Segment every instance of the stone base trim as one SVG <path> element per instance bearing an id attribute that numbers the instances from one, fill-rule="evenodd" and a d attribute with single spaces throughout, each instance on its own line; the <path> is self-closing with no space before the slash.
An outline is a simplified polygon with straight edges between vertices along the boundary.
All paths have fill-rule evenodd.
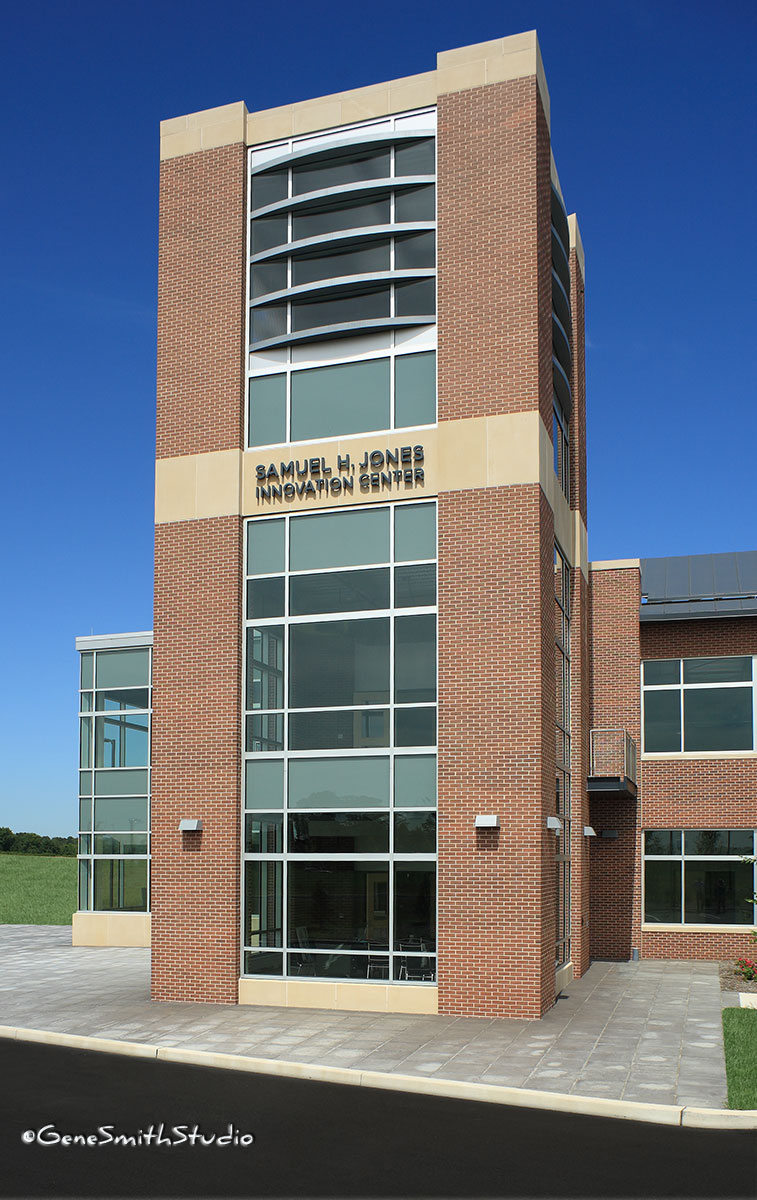
<path id="1" fill-rule="evenodd" d="M 436 987 L 371 983 L 347 983 L 313 980 L 282 980 L 245 978 L 239 980 L 239 1004 L 307 1008 L 346 1011 L 366 1011 L 434 1015 L 438 1012 Z"/>
<path id="2" fill-rule="evenodd" d="M 99 912 L 89 912 L 83 911 L 74 913 L 72 919 L 72 945 L 76 947 L 151 947 L 151 913 Z"/>

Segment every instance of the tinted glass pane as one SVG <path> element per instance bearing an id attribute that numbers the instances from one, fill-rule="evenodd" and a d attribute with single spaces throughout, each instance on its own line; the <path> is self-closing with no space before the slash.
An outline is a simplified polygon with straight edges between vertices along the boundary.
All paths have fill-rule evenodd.
<path id="1" fill-rule="evenodd" d="M 352 808 L 387 807 L 389 803 L 389 758 L 357 758 L 289 760 L 289 808 Z"/>
<path id="2" fill-rule="evenodd" d="M 95 774 L 95 791 L 97 795 L 146 795 L 149 789 L 148 778 L 148 770 L 98 770 Z"/>
<path id="3" fill-rule="evenodd" d="M 650 855 L 668 855 L 681 853 L 681 830 L 656 830 L 645 832 L 645 854 Z"/>
<path id="4" fill-rule="evenodd" d="M 286 260 L 273 260 L 254 265 L 251 270 L 251 293 L 253 298 L 258 298 L 264 295 L 287 289 L 288 274 Z"/>
<path id="5" fill-rule="evenodd" d="M 399 617 L 395 619 L 395 703 L 427 702 L 436 700 L 436 616 L 432 614 Z"/>
<path id="6" fill-rule="evenodd" d="M 283 864 L 279 862 L 248 862 L 244 866 L 244 945 L 254 947 L 277 947 L 282 945 L 282 909 L 283 893 L 282 880 Z"/>
<path id="7" fill-rule="evenodd" d="M 389 567 L 364 570 L 333 572 L 292 577 L 290 581 L 290 614 L 294 616 L 319 613 L 356 611 L 368 609 L 384 609 L 389 607 Z"/>
<path id="8" fill-rule="evenodd" d="M 436 310 L 435 303 L 435 281 L 431 279 L 424 279 L 417 282 L 399 283 L 395 284 L 395 316 L 433 316 Z"/>
<path id="9" fill-rule="evenodd" d="M 92 718 L 85 717 L 80 719 L 80 767 L 92 767 Z"/>
<path id="10" fill-rule="evenodd" d="M 95 695 L 95 706 L 97 710 L 116 710 L 145 709 L 149 708 L 149 688 L 115 689 L 111 689 L 98 691 Z"/>
<path id="11" fill-rule="evenodd" d="M 648 660 L 643 663 L 644 681 L 645 685 L 652 685 L 675 684 L 680 682 L 680 659 L 672 660 Z"/>
<path id="12" fill-rule="evenodd" d="M 283 616 L 284 612 L 284 580 L 282 576 L 273 578 L 251 579 L 247 581 L 247 619 Z"/>
<path id="13" fill-rule="evenodd" d="M 85 712 L 93 711 L 93 692 L 80 692 L 80 711 Z"/>
<path id="14" fill-rule="evenodd" d="M 148 648 L 98 652 L 96 668 L 96 688 L 141 686 L 149 684 L 149 662 L 150 652 Z"/>
<path id="15" fill-rule="evenodd" d="M 433 269 L 436 264 L 436 236 L 434 231 L 424 231 L 395 238 L 395 269 L 400 270 L 423 269 Z"/>
<path id="16" fill-rule="evenodd" d="M 360 979 L 377 980 L 389 980 L 389 958 L 383 955 L 375 954 L 352 955 L 341 953 L 293 953 L 288 955 L 289 975 L 354 980 Z"/>
<path id="17" fill-rule="evenodd" d="M 681 751 L 680 690 L 655 692 L 649 691 L 644 692 L 644 748 L 647 753 L 677 752 Z"/>
<path id="18" fill-rule="evenodd" d="M 102 859 L 94 861 L 94 910 L 99 911 L 148 911 L 147 893 L 147 860 L 138 860 Z"/>
<path id="19" fill-rule="evenodd" d="M 290 565 L 292 570 L 309 570 L 327 567 L 351 566 L 366 563 L 380 563 L 389 561 L 389 510 L 384 508 L 345 513 L 309 515 L 292 519 L 290 526 Z"/>
<path id="20" fill-rule="evenodd" d="M 381 241 L 367 243 L 358 248 L 327 254 L 293 259 L 293 285 L 297 286 L 320 280 L 375 272 L 388 271 L 390 267 L 390 241 L 386 239 Z"/>
<path id="21" fill-rule="evenodd" d="M 283 683 L 284 626 L 263 626 L 247 628 L 247 709 L 274 709 L 283 707 L 284 688 Z"/>
<path id="22" fill-rule="evenodd" d="M 425 138 L 420 140 L 407 143 L 398 143 L 395 147 L 395 175 L 399 176 L 420 175 L 433 175 L 435 171 L 435 140 L 431 138 Z"/>
<path id="23" fill-rule="evenodd" d="M 399 223 L 425 221 L 433 221 L 435 217 L 435 185 L 424 185 L 419 187 L 404 189 L 395 194 L 395 221 Z"/>
<path id="24" fill-rule="evenodd" d="M 437 798 L 436 755 L 402 756 L 395 758 L 395 794 L 394 799 L 395 807 L 436 807 Z"/>
<path id="25" fill-rule="evenodd" d="M 386 428 L 390 426 L 390 383 L 388 358 L 360 363 L 326 367 L 292 373 L 292 439 L 301 440 Z"/>
<path id="26" fill-rule="evenodd" d="M 394 950 L 418 951 L 435 949 L 436 915 L 436 865 L 432 863 L 395 864 L 395 903 Z"/>
<path id="27" fill-rule="evenodd" d="M 395 955 L 394 962 L 394 979 L 399 982 L 419 983 L 434 982 L 436 978 L 436 957 L 415 953 L 409 953 L 405 955 Z"/>
<path id="28" fill-rule="evenodd" d="M 713 855 L 728 854 L 744 856 L 751 856 L 753 852 L 753 840 L 754 836 L 752 830 L 686 830 L 685 835 L 685 854 L 690 855 Z"/>
<path id="29" fill-rule="evenodd" d="M 436 604 L 436 564 L 423 564 L 399 567 L 395 569 L 395 605 L 398 608 L 431 606 Z"/>
<path id="30" fill-rule="evenodd" d="M 657 923 L 680 923 L 682 919 L 681 908 L 681 862 L 666 860 L 647 860 L 645 864 L 645 921 Z"/>
<path id="31" fill-rule="evenodd" d="M 752 681 L 752 659 L 749 655 L 740 657 L 730 657 L 687 659 L 683 659 L 683 677 L 684 683 L 715 683 Z"/>
<path id="32" fill-rule="evenodd" d="M 252 309 L 250 316 L 250 339 L 252 343 L 260 342 L 285 335 L 287 331 L 287 304 L 278 304 Z"/>
<path id="33" fill-rule="evenodd" d="M 249 379 L 249 446 L 273 444 L 286 441 L 286 376 L 282 374 Z"/>
<path id="34" fill-rule="evenodd" d="M 283 954 L 266 950 L 257 952 L 245 951 L 244 958 L 244 975 L 255 975 L 280 976 L 283 972 Z"/>
<path id="35" fill-rule="evenodd" d="M 368 620 L 337 621 L 291 626 L 290 634 L 289 704 L 294 708 L 331 707 L 345 705 L 378 703 L 389 700 L 389 618 L 377 618 Z"/>
<path id="36" fill-rule="evenodd" d="M 299 331 L 334 325 L 387 318 L 390 314 L 390 296 L 389 287 L 360 292 L 355 292 L 339 297 L 318 301 L 294 300 L 292 306 L 292 330 Z"/>
<path id="37" fill-rule="evenodd" d="M 80 830 L 90 830 L 92 827 L 92 800 L 89 798 L 79 800 L 79 826 Z"/>
<path id="38" fill-rule="evenodd" d="M 366 180 L 387 178 L 391 175 L 390 152 L 387 148 L 363 153 L 353 153 L 348 157 L 339 157 L 326 162 L 322 161 L 293 168 L 293 194 L 296 195 Z"/>
<path id="39" fill-rule="evenodd" d="M 384 747 L 389 745 L 389 725 L 388 710 L 373 710 L 369 711 L 328 711 L 294 715 L 290 717 L 289 724 L 290 749 L 297 750 L 324 749 L 346 749 L 364 747 Z"/>
<path id="40" fill-rule="evenodd" d="M 423 746 L 436 744 L 436 708 L 431 708 L 397 710 L 395 717 L 395 745 L 400 746 Z"/>
<path id="41" fill-rule="evenodd" d="M 752 710 L 752 692 L 751 688 L 713 688 L 684 691 L 684 751 L 750 750 L 753 746 Z"/>
<path id="42" fill-rule="evenodd" d="M 91 865 L 89 861 L 79 861 L 79 868 L 78 906 L 80 911 L 85 911 L 90 909 L 90 900 L 89 891 L 90 873 Z"/>
<path id="43" fill-rule="evenodd" d="M 249 809 L 273 809 L 283 807 L 284 779 L 284 768 L 283 761 L 267 761 L 247 762 L 245 768 L 245 806 Z"/>
<path id="44" fill-rule="evenodd" d="M 722 862 L 709 864 L 687 861 L 685 865 L 685 918 L 687 922 L 702 923 L 752 925 L 754 918 L 754 905 L 745 899 L 753 893 L 753 867 L 747 864 Z"/>
<path id="45" fill-rule="evenodd" d="M 95 717 L 95 767 L 105 767 L 147 766 L 149 762 L 149 719 L 147 715 L 130 714 L 108 717 Z"/>
<path id="46" fill-rule="evenodd" d="M 79 774 L 79 795 L 92 795 L 93 775 L 93 771 L 81 771 Z"/>
<path id="47" fill-rule="evenodd" d="M 316 814 L 289 816 L 288 851 L 295 853 L 320 853 L 324 854 L 343 853 L 357 854 L 370 853 L 389 853 L 389 816 L 377 814 L 350 814 L 322 813 Z"/>
<path id="48" fill-rule="evenodd" d="M 288 936 L 290 945 L 345 951 L 349 949 L 388 948 L 389 893 L 387 863 L 349 862 L 313 863 L 290 862 L 288 867 L 289 891 L 289 917 Z"/>
<path id="49" fill-rule="evenodd" d="M 394 845 L 395 853 L 401 854 L 430 853 L 436 853 L 436 813 L 417 814 L 401 813 L 395 813 Z"/>
<path id="50" fill-rule="evenodd" d="M 147 855 L 147 833 L 137 834 L 99 834 L 94 837 L 94 854 L 99 855 Z"/>
<path id="51" fill-rule="evenodd" d="M 251 575 L 274 573 L 285 570 L 285 520 L 281 520 L 249 522 L 247 529 L 247 573 Z"/>
<path id="52" fill-rule="evenodd" d="M 251 176 L 251 205 L 253 209 L 265 207 L 270 204 L 276 203 L 287 198 L 288 192 L 288 169 L 279 169 Z"/>
<path id="53" fill-rule="evenodd" d="M 417 559 L 433 559 L 436 555 L 436 512 L 434 504 L 422 505 L 397 505 L 395 511 L 395 560 L 399 562 Z"/>
<path id="54" fill-rule="evenodd" d="M 245 818 L 245 849 L 247 853 L 280 853 L 283 849 L 283 816 L 274 814 L 257 815 L 247 814 Z"/>
<path id="55" fill-rule="evenodd" d="M 293 214 L 294 230 L 294 240 L 305 239 L 336 231 L 373 226 L 390 224 L 390 206 L 388 197 L 354 204 L 341 204 L 326 206 L 317 210 L 308 209 L 306 212 Z"/>
<path id="56" fill-rule="evenodd" d="M 288 214 L 280 214 L 254 219 L 251 223 L 251 254 L 261 253 L 276 246 L 288 243 Z"/>
<path id="57" fill-rule="evenodd" d="M 268 714 L 260 716 L 247 716 L 246 721 L 246 738 L 245 747 L 248 752 L 273 752 L 283 750 L 283 715 L 277 714 Z"/>
<path id="58" fill-rule="evenodd" d="M 146 797 L 117 798 L 99 797 L 95 801 L 95 811 L 94 830 L 99 831 L 124 831 L 145 832 L 148 828 L 148 805 Z"/>
<path id="59" fill-rule="evenodd" d="M 91 843 L 92 839 L 90 835 L 86 834 L 79 837 L 78 850 L 79 855 L 90 854 L 91 852 Z"/>
<path id="60" fill-rule="evenodd" d="M 93 684 L 93 661 L 94 655 L 90 652 L 83 652 L 81 655 L 80 667 L 81 665 L 81 674 L 80 685 L 82 689 L 92 688 Z"/>
<path id="61" fill-rule="evenodd" d="M 398 356 L 395 360 L 395 425 L 401 427 L 433 423 L 436 419 L 436 352 Z"/>

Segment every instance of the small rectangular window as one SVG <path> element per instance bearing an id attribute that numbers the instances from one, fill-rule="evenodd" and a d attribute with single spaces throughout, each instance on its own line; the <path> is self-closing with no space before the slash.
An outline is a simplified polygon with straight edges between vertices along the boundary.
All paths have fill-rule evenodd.
<path id="1" fill-rule="evenodd" d="M 375 430 L 388 429 L 390 425 L 390 360 L 386 358 L 356 363 L 331 366 L 292 372 L 292 439 L 298 441 Z"/>

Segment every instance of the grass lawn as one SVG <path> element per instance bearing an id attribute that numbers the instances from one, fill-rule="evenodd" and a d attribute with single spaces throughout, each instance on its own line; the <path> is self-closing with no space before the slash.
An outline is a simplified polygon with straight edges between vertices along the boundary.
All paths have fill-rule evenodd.
<path id="1" fill-rule="evenodd" d="M 77 858 L 0 853 L 0 924 L 39 924 L 62 925 L 70 924 L 72 916 L 77 906 Z"/>
<path id="2" fill-rule="evenodd" d="M 757 1009 L 737 1008 L 725 1008 L 722 1013 L 728 1090 L 728 1106 L 732 1109 L 757 1109 Z"/>

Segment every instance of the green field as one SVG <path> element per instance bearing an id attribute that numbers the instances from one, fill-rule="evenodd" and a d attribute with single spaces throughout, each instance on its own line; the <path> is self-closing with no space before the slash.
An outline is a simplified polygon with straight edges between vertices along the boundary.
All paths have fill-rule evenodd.
<path id="1" fill-rule="evenodd" d="M 732 1109 L 757 1109 L 757 1009 L 729 1008 L 723 1010 L 724 1039 L 728 1092 L 728 1106 Z"/>
<path id="2" fill-rule="evenodd" d="M 0 924 L 33 924 L 66 925 L 71 923 L 72 915 L 77 906 L 77 862 L 75 858 L 0 853 Z"/>

